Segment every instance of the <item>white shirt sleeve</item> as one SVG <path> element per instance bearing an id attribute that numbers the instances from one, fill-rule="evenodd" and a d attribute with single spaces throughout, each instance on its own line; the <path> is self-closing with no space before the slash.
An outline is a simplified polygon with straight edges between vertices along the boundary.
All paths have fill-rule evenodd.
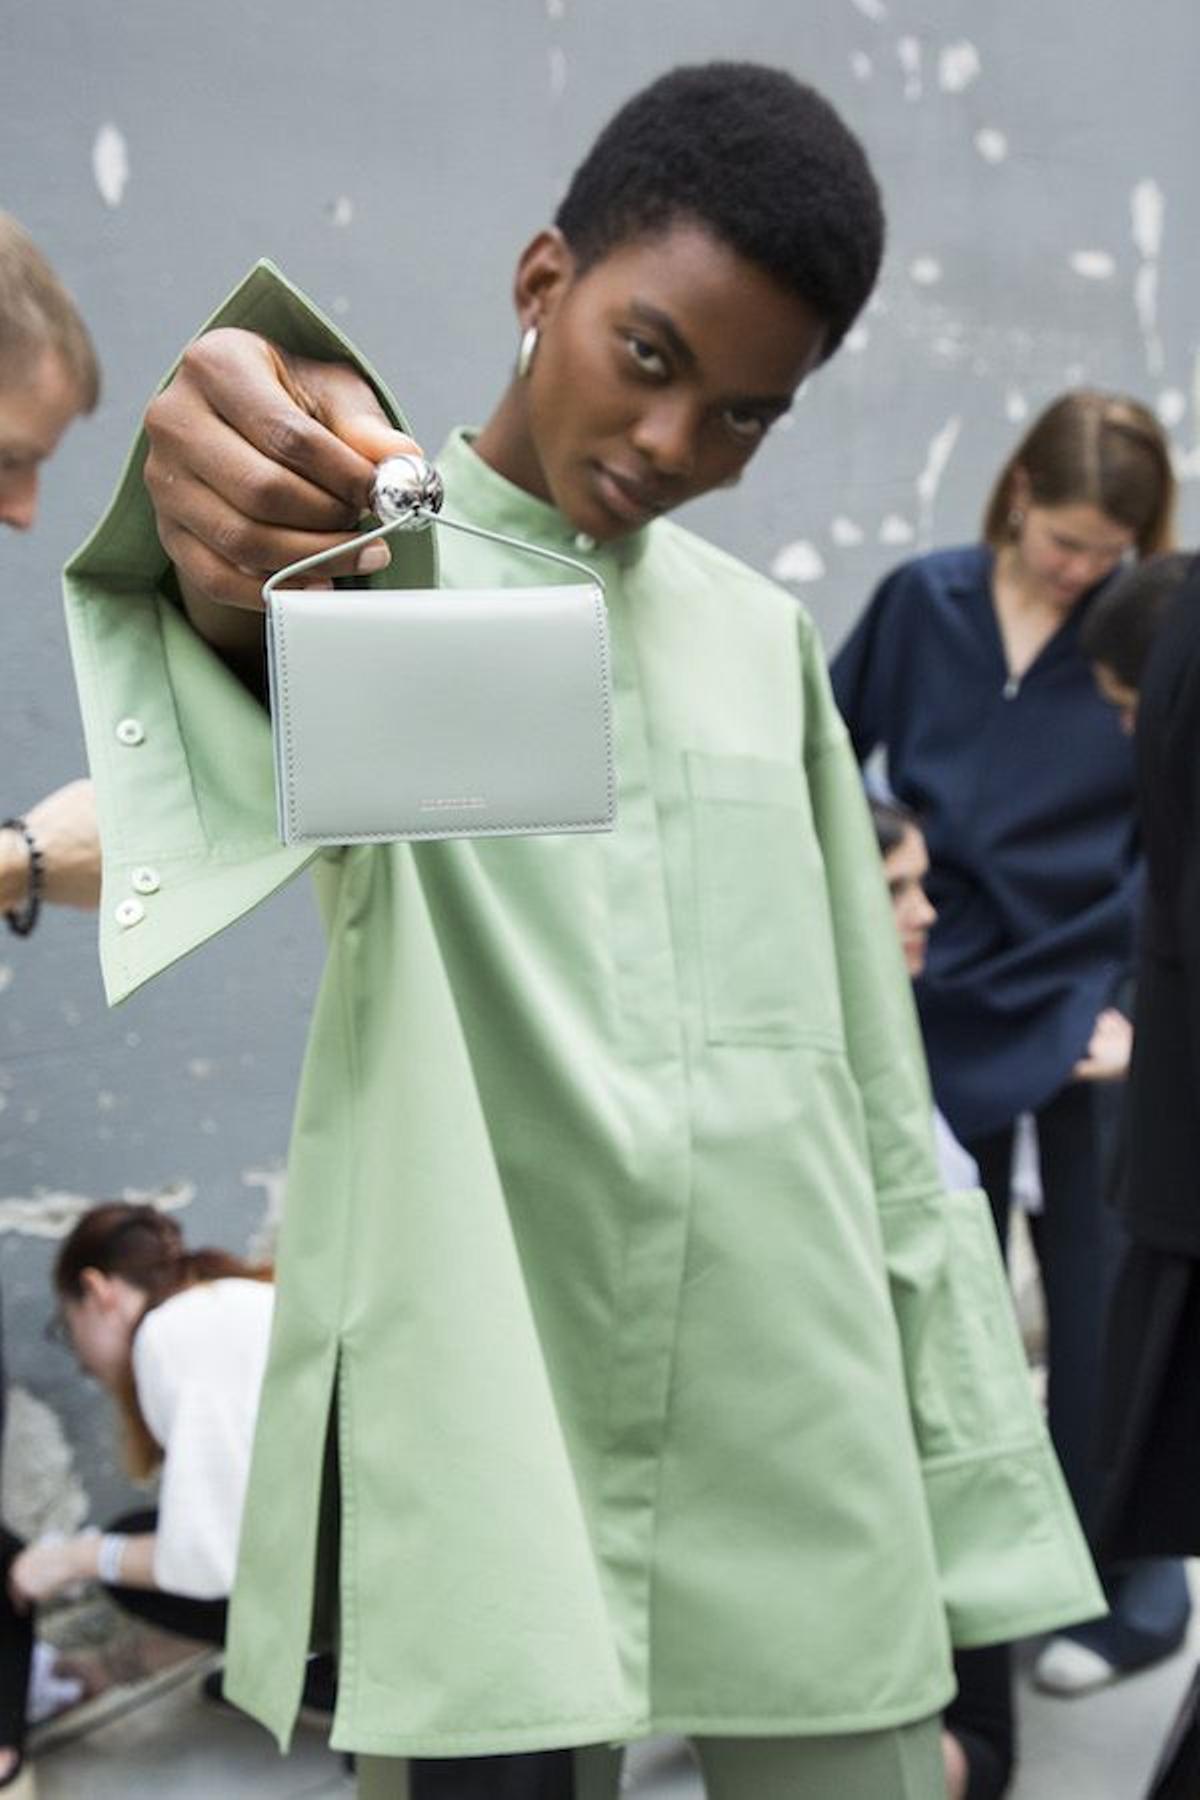
<path id="1" fill-rule="evenodd" d="M 166 1591 L 206 1600 L 227 1597 L 232 1588 L 258 1403 L 269 1341 L 273 1294 L 270 1284 L 229 1278 L 188 1289 L 150 1311 L 135 1335 L 133 1350 L 134 1381 L 144 1418 L 164 1452 L 154 1568 L 156 1585 Z"/>
<path id="2" fill-rule="evenodd" d="M 980 1186 L 978 1164 L 954 1135 L 948 1123 L 940 1112 L 935 1109 L 933 1121 L 934 1125 L 935 1153 L 942 1185 L 947 1192 L 956 1192 L 974 1189 Z"/>

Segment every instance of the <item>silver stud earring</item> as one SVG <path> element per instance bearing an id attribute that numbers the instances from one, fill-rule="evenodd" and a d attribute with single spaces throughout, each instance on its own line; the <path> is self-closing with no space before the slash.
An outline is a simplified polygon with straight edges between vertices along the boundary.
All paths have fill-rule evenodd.
<path id="1" fill-rule="evenodd" d="M 531 324 L 524 330 L 520 343 L 516 365 L 516 372 L 519 379 L 524 379 L 528 377 L 539 340 L 539 327 L 535 324 Z"/>

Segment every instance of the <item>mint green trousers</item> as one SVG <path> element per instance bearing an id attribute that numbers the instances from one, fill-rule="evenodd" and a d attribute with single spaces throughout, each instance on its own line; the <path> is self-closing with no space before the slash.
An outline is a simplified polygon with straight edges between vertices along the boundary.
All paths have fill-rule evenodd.
<path id="1" fill-rule="evenodd" d="M 758 1739 L 699 1738 L 692 1743 L 702 1772 L 708 1800 L 891 1800 L 943 1800 L 946 1792 L 940 1744 L 940 1719 L 936 1717 L 898 1728 L 855 1735 Z M 575 1752 L 575 1800 L 618 1800 L 622 1751 L 605 1746 L 589 1746 Z M 359 1800 L 410 1800 L 406 1763 L 395 1758 L 357 1757 Z"/>

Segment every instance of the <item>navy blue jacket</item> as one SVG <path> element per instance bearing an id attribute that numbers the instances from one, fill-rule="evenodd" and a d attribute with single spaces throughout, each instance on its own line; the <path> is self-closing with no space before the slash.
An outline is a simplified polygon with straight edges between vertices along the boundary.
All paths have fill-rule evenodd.
<path id="1" fill-rule="evenodd" d="M 1063 1086 L 1087 1045 L 1097 1013 L 1112 1000 L 1131 962 L 1141 875 L 1134 810 L 1134 757 L 1115 710 L 1100 698 L 1078 646 L 1079 626 L 1099 588 L 1082 599 L 1017 683 L 1010 680 L 991 594 L 992 550 L 978 545 L 929 553 L 886 577 L 832 666 L 834 690 L 861 761 L 882 746 L 893 792 L 920 815 L 932 865 L 928 892 L 939 913 L 917 993 L 935 1093 L 957 1136 L 968 1142 L 1045 1103 Z"/>

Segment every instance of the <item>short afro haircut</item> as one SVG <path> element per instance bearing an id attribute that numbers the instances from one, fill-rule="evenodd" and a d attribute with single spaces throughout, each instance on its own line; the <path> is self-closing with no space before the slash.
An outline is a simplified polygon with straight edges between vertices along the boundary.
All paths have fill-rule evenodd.
<path id="1" fill-rule="evenodd" d="M 679 219 L 692 219 L 807 303 L 826 325 L 825 358 L 833 354 L 872 290 L 883 252 L 884 220 L 879 190 L 860 144 L 825 99 L 781 70 L 750 63 L 717 62 L 670 71 L 629 100 L 607 124 L 572 180 L 555 220 L 583 271 L 625 242 L 661 233 Z"/>

